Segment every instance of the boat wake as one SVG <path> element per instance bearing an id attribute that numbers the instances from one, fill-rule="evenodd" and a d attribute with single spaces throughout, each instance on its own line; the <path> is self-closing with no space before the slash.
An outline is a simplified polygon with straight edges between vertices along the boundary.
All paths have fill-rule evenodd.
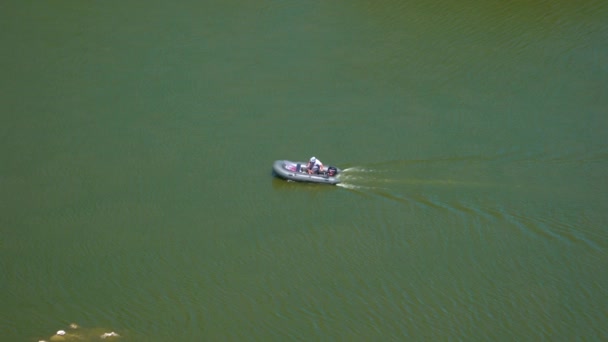
<path id="1" fill-rule="evenodd" d="M 518 177 L 514 182 L 511 178 L 503 182 L 499 181 L 495 175 L 511 165 L 497 167 L 491 162 L 465 160 L 455 159 L 446 161 L 440 160 L 441 167 L 427 165 L 435 161 L 374 164 L 370 166 L 353 166 L 342 170 L 338 186 L 368 198 L 377 198 L 410 208 L 432 210 L 455 216 L 470 222 L 490 225 L 513 227 L 513 232 L 520 232 L 547 241 L 551 240 L 564 244 L 579 244 L 587 246 L 592 250 L 608 253 L 607 240 L 598 237 L 605 236 L 597 219 L 561 216 L 554 212 L 551 196 L 559 190 L 550 181 L 523 184 Z M 526 196 L 525 205 L 515 199 Z"/>
<path id="2" fill-rule="evenodd" d="M 343 170 L 342 171 L 343 175 L 345 173 L 365 173 L 374 172 L 374 170 L 372 169 L 361 167 L 350 167 Z"/>
<path id="3" fill-rule="evenodd" d="M 348 189 L 355 190 L 373 190 L 378 189 L 385 190 L 372 183 L 377 183 L 378 178 L 375 174 L 379 173 L 382 171 L 369 168 L 357 166 L 353 166 L 342 170 L 340 177 L 341 183 L 337 184 L 337 186 Z"/>
<path id="4" fill-rule="evenodd" d="M 382 188 L 366 186 L 362 185 L 358 185 L 350 183 L 343 182 L 341 183 L 336 184 L 336 186 L 341 187 L 346 189 L 355 190 L 377 190 Z"/>
<path id="5" fill-rule="evenodd" d="M 478 181 L 470 181 L 458 180 L 450 178 L 398 177 L 399 170 L 384 170 L 376 168 L 356 167 L 350 167 L 343 170 L 340 175 L 341 187 L 354 189 L 380 189 L 384 190 L 395 189 L 395 187 L 400 185 L 415 186 L 450 186 L 487 187 L 496 186 L 494 184 Z"/>

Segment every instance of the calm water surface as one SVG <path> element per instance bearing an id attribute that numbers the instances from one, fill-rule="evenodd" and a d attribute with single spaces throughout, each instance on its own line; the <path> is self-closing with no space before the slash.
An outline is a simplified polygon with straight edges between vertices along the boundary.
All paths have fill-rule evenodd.
<path id="1" fill-rule="evenodd" d="M 252 1 L 149 3 L 109 1 L 6 2 L 0 5 L 1 72 L 0 179 L 0 327 L 5 341 L 38 341 L 66 328 L 69 340 L 97 340 L 103 332 L 116 331 L 126 341 L 344 340 L 348 341 L 409 340 L 608 340 L 608 139 L 608 5 L 602 0 L 491 3 L 471 0 L 463 2 L 365 1 L 338 2 Z M 340 187 L 289 183 L 272 177 L 271 166 L 275 159 L 303 160 L 311 156 L 346 169 Z M 82 326 L 76 330 L 67 328 L 72 321 Z"/>

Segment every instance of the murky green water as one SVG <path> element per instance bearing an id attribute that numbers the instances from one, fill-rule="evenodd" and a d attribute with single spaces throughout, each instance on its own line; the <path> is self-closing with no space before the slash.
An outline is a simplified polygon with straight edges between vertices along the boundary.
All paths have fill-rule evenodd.
<path id="1" fill-rule="evenodd" d="M 0 327 L 5 341 L 46 341 L 59 328 L 93 341 L 103 332 L 116 331 L 123 341 L 343 340 L 347 341 L 412 340 L 606 340 L 608 336 L 608 139 L 608 6 L 602 1 L 565 2 L 412 2 L 390 1 L 342 2 L 257 1 L 150 3 L 107 1 L 12 2 L 0 5 L 1 70 L 0 181 Z M 271 176 L 274 159 L 304 159 L 312 156 L 347 169 L 341 187 L 288 183 Z M 73 331 L 67 327 L 73 321 L 83 327 Z"/>

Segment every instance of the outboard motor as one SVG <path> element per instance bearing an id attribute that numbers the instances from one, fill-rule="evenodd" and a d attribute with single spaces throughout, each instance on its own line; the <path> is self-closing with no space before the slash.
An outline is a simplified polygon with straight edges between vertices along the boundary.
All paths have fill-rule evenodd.
<path id="1" fill-rule="evenodd" d="M 332 166 L 329 166 L 327 171 L 327 175 L 330 177 L 332 177 L 336 175 L 337 173 L 337 168 Z"/>

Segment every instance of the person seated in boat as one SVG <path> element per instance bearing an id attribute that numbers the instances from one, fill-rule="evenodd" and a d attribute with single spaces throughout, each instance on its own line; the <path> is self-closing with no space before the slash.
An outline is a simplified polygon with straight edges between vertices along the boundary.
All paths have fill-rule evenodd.
<path id="1" fill-rule="evenodd" d="M 307 165 L 307 170 L 308 174 L 318 174 L 324 171 L 324 167 L 321 161 L 317 159 L 313 156 L 314 157 L 311 157 Z"/>

